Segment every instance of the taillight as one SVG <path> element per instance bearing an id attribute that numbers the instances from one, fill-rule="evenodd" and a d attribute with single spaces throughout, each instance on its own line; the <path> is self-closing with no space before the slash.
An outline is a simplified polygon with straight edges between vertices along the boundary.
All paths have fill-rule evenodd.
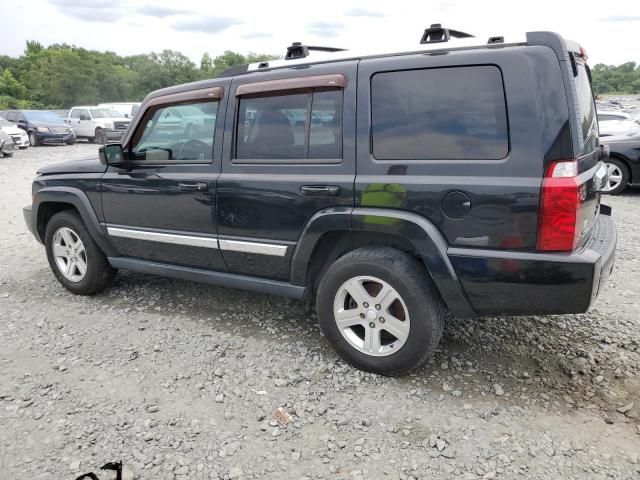
<path id="1" fill-rule="evenodd" d="M 572 251 L 577 244 L 580 234 L 578 226 L 579 211 L 582 201 L 584 185 L 580 185 L 578 177 L 578 163 L 574 160 L 553 162 L 548 168 L 542 183 L 540 206 L 537 249 L 544 251 Z"/>

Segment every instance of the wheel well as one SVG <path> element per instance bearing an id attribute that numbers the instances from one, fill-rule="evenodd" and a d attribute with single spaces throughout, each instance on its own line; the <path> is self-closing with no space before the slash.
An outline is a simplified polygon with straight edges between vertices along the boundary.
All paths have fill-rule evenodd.
<path id="1" fill-rule="evenodd" d="M 324 273 L 334 261 L 353 250 L 365 247 L 390 247 L 408 254 L 415 258 L 422 264 L 422 260 L 410 241 L 399 235 L 383 233 L 338 231 L 334 231 L 326 234 L 319 239 L 311 255 L 307 272 L 307 285 L 311 286 L 314 294 Z"/>
<path id="2" fill-rule="evenodd" d="M 615 158 L 620 161 L 626 166 L 628 174 L 629 174 L 629 183 L 634 183 L 633 176 L 633 172 L 628 159 L 622 155 L 616 153 L 612 153 L 611 155 L 610 153 L 610 158 Z"/>
<path id="3" fill-rule="evenodd" d="M 40 205 L 38 209 L 37 228 L 40 237 L 44 242 L 44 238 L 47 224 L 53 216 L 62 211 L 69 210 L 73 210 L 78 211 L 74 205 L 68 203 L 54 202 L 45 202 Z"/>

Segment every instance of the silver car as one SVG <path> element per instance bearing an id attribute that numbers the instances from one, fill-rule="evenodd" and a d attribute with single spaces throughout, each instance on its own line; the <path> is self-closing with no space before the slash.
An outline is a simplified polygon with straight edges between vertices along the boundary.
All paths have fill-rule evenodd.
<path id="1" fill-rule="evenodd" d="M 14 144 L 12 138 L 6 133 L 0 130 L 0 155 L 5 157 L 9 157 L 13 156 L 14 150 Z"/>

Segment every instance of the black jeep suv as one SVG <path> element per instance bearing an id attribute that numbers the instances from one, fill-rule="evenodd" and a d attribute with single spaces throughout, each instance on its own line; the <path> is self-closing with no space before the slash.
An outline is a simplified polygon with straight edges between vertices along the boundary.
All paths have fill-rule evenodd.
<path id="1" fill-rule="evenodd" d="M 235 67 L 215 79 L 163 89 L 149 94 L 120 144 L 101 146 L 99 158 L 43 167 L 33 183 L 33 204 L 25 209 L 26 223 L 37 239 L 44 243 L 50 267 L 60 283 L 75 294 L 93 294 L 109 286 L 118 268 L 298 298 L 315 296 L 320 325 L 328 340 L 347 361 L 360 368 L 390 375 L 419 366 L 433 353 L 441 337 L 447 311 L 457 316 L 552 314 L 586 312 L 612 270 L 617 235 L 609 207 L 600 204 L 600 191 L 607 180 L 585 52 L 578 45 L 549 32 L 532 32 L 515 44 L 493 36 L 487 44 L 449 40 L 464 33 L 432 26 L 415 51 L 368 56 L 293 43 L 284 60 Z M 188 112 L 189 129 L 170 111 L 176 107 Z"/>

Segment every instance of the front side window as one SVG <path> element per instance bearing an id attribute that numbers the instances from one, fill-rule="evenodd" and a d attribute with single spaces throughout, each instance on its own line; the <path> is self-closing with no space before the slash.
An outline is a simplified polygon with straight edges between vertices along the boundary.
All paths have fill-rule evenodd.
<path id="1" fill-rule="evenodd" d="M 219 105 L 219 101 L 208 101 L 189 104 L 162 106 L 147 110 L 135 134 L 130 151 L 132 160 L 176 161 L 207 161 L 212 159 L 215 126 Z"/>
<path id="2" fill-rule="evenodd" d="M 73 109 L 70 114 L 70 118 L 80 119 L 80 110 L 78 109 Z"/>
<path id="3" fill-rule="evenodd" d="M 272 160 L 339 159 L 342 155 L 342 90 L 315 89 L 303 93 L 246 95 L 240 98 L 238 121 L 236 135 L 236 159 L 241 160 Z"/>
<path id="4" fill-rule="evenodd" d="M 501 72 L 496 66 L 470 66 L 387 72 L 374 75 L 371 82 L 372 130 L 373 155 L 377 160 L 435 160 L 502 159 L 507 156 L 509 148 L 507 116 Z"/>

